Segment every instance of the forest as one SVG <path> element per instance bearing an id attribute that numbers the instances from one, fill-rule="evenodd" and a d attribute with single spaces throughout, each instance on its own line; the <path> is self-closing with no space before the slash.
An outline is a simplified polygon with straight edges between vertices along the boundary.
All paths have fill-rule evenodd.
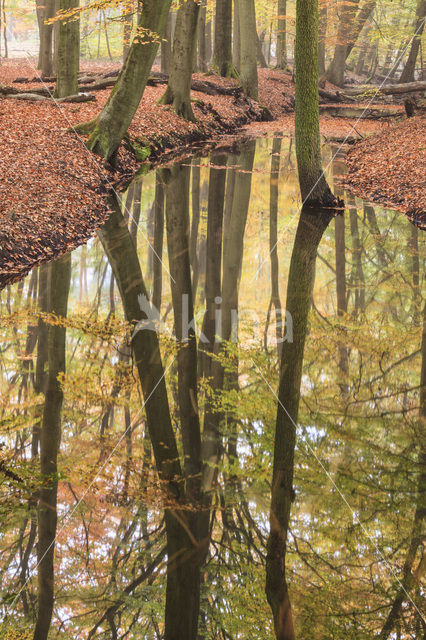
<path id="1" fill-rule="evenodd" d="M 426 640 L 425 576 L 426 572 L 426 141 L 425 0 L 0 0 L 0 640 Z"/>

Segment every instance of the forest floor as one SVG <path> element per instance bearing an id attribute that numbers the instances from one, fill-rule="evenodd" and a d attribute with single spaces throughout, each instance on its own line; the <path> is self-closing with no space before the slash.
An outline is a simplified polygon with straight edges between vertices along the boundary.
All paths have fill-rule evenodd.
<path id="1" fill-rule="evenodd" d="M 140 166 L 133 152 L 122 144 L 114 169 L 91 154 L 84 146 L 84 139 L 73 132 L 71 127 L 95 117 L 106 102 L 111 89 L 95 92 L 96 102 L 58 104 L 52 101 L 32 102 L 0 97 L 0 120 L 2 127 L 0 146 L 0 287 L 21 277 L 36 265 L 63 254 L 88 240 L 106 219 L 108 212 L 103 195 L 113 186 L 118 189 L 130 180 Z M 149 163 L 168 162 L 177 156 L 189 156 L 202 145 L 203 150 L 218 144 L 225 145 L 238 135 L 261 135 L 276 131 L 291 132 L 293 128 L 294 84 L 290 75 L 275 70 L 259 70 L 259 102 L 270 110 L 271 122 L 260 122 L 266 114 L 258 105 L 241 96 L 211 95 L 193 91 L 195 123 L 189 123 L 178 117 L 171 109 L 157 104 L 165 86 L 148 87 L 130 128 L 131 137 L 151 149 Z M 365 136 L 385 128 L 384 136 L 389 125 L 377 120 L 352 120 L 323 116 L 321 120 L 321 130 L 327 140 L 343 140 L 346 136 L 355 137 Z M 33 78 L 37 73 L 29 61 L 9 60 L 0 65 L 0 85 L 15 86 L 26 91 L 41 86 L 39 82 L 13 84 L 17 78 Z M 119 65 L 112 63 L 85 63 L 81 71 L 103 73 L 117 69 Z M 206 80 L 219 86 L 236 85 L 235 81 L 212 76 L 194 75 L 195 79 Z M 376 182 L 380 183 L 380 172 L 376 171 Z M 369 142 L 362 140 L 360 147 Z M 356 177 L 350 186 L 355 187 Z"/>

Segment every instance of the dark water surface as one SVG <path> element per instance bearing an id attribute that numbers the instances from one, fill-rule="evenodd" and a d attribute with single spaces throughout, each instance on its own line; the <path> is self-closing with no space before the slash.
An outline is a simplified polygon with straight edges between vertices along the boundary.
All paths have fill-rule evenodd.
<path id="1" fill-rule="evenodd" d="M 424 515 L 419 496 L 422 444 L 420 376 L 426 360 L 424 332 L 425 236 L 401 214 L 345 194 L 345 215 L 301 214 L 293 140 L 279 136 L 246 143 L 237 154 L 217 153 L 154 172 L 135 181 L 120 200 L 111 200 L 112 216 L 97 238 L 72 253 L 67 320 L 48 313 L 48 288 L 59 304 L 66 294 L 66 275 L 49 285 L 49 265 L 40 266 L 23 281 L 1 291 L 0 394 L 0 590 L 3 628 L 33 628 L 37 596 L 37 498 L 50 481 L 39 477 L 40 434 L 46 410 L 46 371 L 61 350 L 49 338 L 48 327 L 66 327 L 66 372 L 58 374 L 64 400 L 58 405 L 62 433 L 58 461 L 57 522 L 54 568 L 55 601 L 50 638 L 162 638 L 165 592 L 165 490 L 153 464 L 157 446 L 148 435 L 143 394 L 151 385 L 153 401 L 145 407 L 162 429 L 161 404 L 153 404 L 164 381 L 180 459 L 198 442 L 187 442 L 178 403 L 187 402 L 188 413 L 200 423 L 206 464 L 202 481 L 209 485 L 211 543 L 202 569 L 200 639 L 269 640 L 274 634 L 264 588 L 279 356 L 284 340 L 291 343 L 302 329 L 306 334 L 297 435 L 293 505 L 288 546 L 288 578 L 299 638 L 357 639 L 377 637 L 399 593 L 403 601 L 395 629 L 399 638 L 423 638 L 420 541 Z M 157 387 L 149 358 L 132 357 L 130 335 L 144 351 L 143 335 L 158 333 L 165 376 Z M 289 289 L 299 305 L 313 302 L 307 327 L 285 312 Z M 344 164 L 325 148 L 324 160 L 329 180 L 344 172 Z M 319 242 L 311 296 L 304 258 Z M 194 396 L 182 400 L 182 390 L 198 379 L 198 412 Z M 173 335 L 190 338 L 180 350 Z M 124 322 L 123 301 L 135 324 Z M 187 487 L 199 471 L 189 468 Z"/>

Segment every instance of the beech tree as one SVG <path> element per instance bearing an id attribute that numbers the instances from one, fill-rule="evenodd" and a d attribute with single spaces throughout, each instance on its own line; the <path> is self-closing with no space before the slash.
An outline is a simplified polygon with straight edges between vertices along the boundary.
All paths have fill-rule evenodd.
<path id="1" fill-rule="evenodd" d="M 258 86 L 257 55 L 256 44 L 257 38 L 255 4 L 255 0 L 239 0 L 239 20 L 241 48 L 240 71 L 240 79 L 243 90 L 250 97 L 256 100 L 258 99 Z"/>
<path id="2" fill-rule="evenodd" d="M 139 34 L 134 38 L 116 83 L 103 110 L 95 120 L 78 126 L 75 130 L 91 134 L 87 143 L 88 148 L 109 161 L 113 160 L 141 101 L 152 66 L 164 31 L 169 10 L 172 0 L 144 0 L 138 23 Z"/>
<path id="3" fill-rule="evenodd" d="M 416 63 L 420 46 L 426 18 L 426 0 L 418 0 L 417 4 L 416 13 L 417 19 L 415 23 L 414 35 L 412 41 L 408 57 L 406 63 L 399 79 L 400 84 L 414 81 L 414 75 Z"/>
<path id="4" fill-rule="evenodd" d="M 232 55 L 232 0 L 216 0 L 215 24 L 214 39 L 213 66 L 218 73 L 224 77 L 236 77 L 237 74 L 233 64 Z"/>
<path id="5" fill-rule="evenodd" d="M 168 85 L 165 93 L 159 102 L 166 105 L 171 104 L 176 113 L 188 120 L 195 120 L 191 105 L 190 92 L 192 74 L 197 42 L 197 26 L 200 8 L 199 0 L 186 0 L 180 6 L 177 15 L 170 72 Z"/>
<path id="6" fill-rule="evenodd" d="M 295 107 L 295 120 L 296 150 L 301 196 L 304 204 L 316 206 L 318 205 L 331 206 L 336 203 L 322 171 L 319 122 L 318 79 L 318 5 L 317 0 L 297 0 L 296 7 L 296 41 L 295 54 L 296 76 Z"/>
<path id="7" fill-rule="evenodd" d="M 55 97 L 61 98 L 79 93 L 78 92 L 78 79 L 80 48 L 80 22 L 77 16 L 70 19 L 58 20 L 58 43 L 56 72 L 57 74 L 57 80 L 55 92 Z M 59 10 L 62 12 L 71 11 L 78 8 L 79 4 L 79 0 L 59 0 Z"/>

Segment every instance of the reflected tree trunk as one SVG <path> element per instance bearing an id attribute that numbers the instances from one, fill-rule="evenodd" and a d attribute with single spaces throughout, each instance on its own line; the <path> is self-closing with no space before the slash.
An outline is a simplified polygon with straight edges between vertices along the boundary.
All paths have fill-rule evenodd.
<path id="1" fill-rule="evenodd" d="M 164 640 L 195 639 L 198 621 L 199 581 L 199 545 L 192 526 L 193 507 L 188 509 L 188 504 L 177 445 L 172 425 L 165 381 L 165 373 L 162 362 L 157 334 L 150 323 L 148 315 L 151 309 L 137 254 L 116 198 L 111 197 L 108 204 L 113 212 L 107 222 L 98 233 L 113 270 L 122 300 L 126 318 L 135 328 L 131 342 L 134 360 L 138 371 L 144 398 L 147 423 L 157 468 L 165 493 L 166 508 L 165 513 L 167 540 L 167 579 Z"/>
<path id="2" fill-rule="evenodd" d="M 220 309 L 222 253 L 222 239 L 226 176 L 226 154 L 213 154 L 211 158 L 212 166 L 210 170 L 208 201 L 207 236 L 206 245 L 206 273 L 205 290 L 206 310 L 204 316 L 202 328 L 202 340 L 200 340 L 200 376 L 210 377 L 212 369 L 212 359 L 208 354 L 213 352 L 216 338 L 216 321 Z M 222 165 L 223 169 L 215 168 Z"/>
<path id="3" fill-rule="evenodd" d="M 58 477 L 57 460 L 61 437 L 61 412 L 63 400 L 63 392 L 59 376 L 65 372 L 65 354 L 66 326 L 51 324 L 48 328 L 47 336 L 48 346 L 48 369 L 44 408 L 40 436 L 40 468 L 42 483 L 39 496 L 38 515 L 38 542 L 37 549 L 38 571 L 38 592 L 37 619 L 33 640 L 47 640 L 52 617 L 54 601 L 54 558 L 57 517 L 57 501 Z M 71 253 L 49 264 L 49 312 L 60 318 L 66 318 L 71 274 Z"/>
<path id="4" fill-rule="evenodd" d="M 283 343 L 275 436 L 270 519 L 270 532 L 267 545 L 266 572 L 266 594 L 273 613 L 275 633 L 277 640 L 294 640 L 295 632 L 286 576 L 286 554 L 291 505 L 294 499 L 293 479 L 295 446 L 304 350 L 307 326 L 315 275 L 315 267 L 318 247 L 324 232 L 330 222 L 331 216 L 329 212 L 319 210 L 303 209 L 300 218 L 292 253 L 287 292 L 286 312 L 291 314 L 293 325 L 293 342 Z"/>
<path id="5" fill-rule="evenodd" d="M 420 384 L 420 400 L 418 430 L 418 445 L 420 449 L 418 456 L 418 464 L 417 499 L 408 549 L 403 568 L 403 574 L 398 589 L 387 618 L 380 633 L 379 640 L 388 640 L 400 617 L 403 604 L 410 597 L 409 593 L 420 580 L 424 572 L 425 556 L 422 544 L 424 537 L 423 525 L 426 515 L 426 455 L 425 438 L 426 416 L 426 305 L 424 305 L 423 316 L 423 329 L 421 350 L 422 354 Z M 417 567 L 414 566 L 419 548 L 421 548 L 421 556 Z M 422 620 L 421 613 L 417 610 L 415 615 Z"/>
<path id="6" fill-rule="evenodd" d="M 267 351 L 267 335 L 272 309 L 275 309 L 276 336 L 278 356 L 280 357 L 282 346 L 282 313 L 281 302 L 279 294 L 279 267 L 277 246 L 278 242 L 278 202 L 279 190 L 280 158 L 282 142 L 282 137 L 276 137 L 273 142 L 272 151 L 270 182 L 270 218 L 269 241 L 269 248 L 271 267 L 271 295 L 267 315 L 265 330 L 264 346 Z"/>

